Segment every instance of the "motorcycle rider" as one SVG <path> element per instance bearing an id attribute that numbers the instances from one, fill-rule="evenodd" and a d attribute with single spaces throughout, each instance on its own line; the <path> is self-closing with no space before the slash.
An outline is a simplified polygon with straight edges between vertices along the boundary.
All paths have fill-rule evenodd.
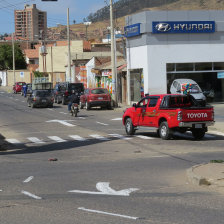
<path id="1" fill-rule="evenodd" d="M 68 111 L 71 112 L 71 107 L 73 103 L 77 103 L 79 106 L 79 100 L 80 100 L 78 92 L 74 90 L 72 90 L 72 92 L 71 96 L 69 96 Z"/>

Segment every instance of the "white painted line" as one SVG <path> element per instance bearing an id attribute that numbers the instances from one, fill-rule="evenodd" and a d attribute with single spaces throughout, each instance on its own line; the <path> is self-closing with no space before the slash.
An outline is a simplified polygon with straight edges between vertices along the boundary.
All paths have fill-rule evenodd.
<path id="1" fill-rule="evenodd" d="M 30 137 L 28 138 L 27 139 L 34 143 L 39 144 L 41 144 L 46 143 L 41 140 L 35 137 Z"/>
<path id="2" fill-rule="evenodd" d="M 109 124 L 102 123 L 97 121 L 96 123 L 106 126 Z"/>
<path id="3" fill-rule="evenodd" d="M 149 139 L 155 139 L 155 138 L 142 135 L 134 135 L 139 138 L 148 140 Z"/>
<path id="4" fill-rule="evenodd" d="M 7 142 L 14 144 L 21 144 L 21 142 L 16 139 L 6 139 Z"/>
<path id="5" fill-rule="evenodd" d="M 121 121 L 123 119 L 121 118 L 115 118 L 110 120 L 117 121 Z"/>
<path id="6" fill-rule="evenodd" d="M 91 137 L 99 140 L 105 141 L 109 140 L 111 140 L 107 138 L 96 134 L 92 134 L 94 135 L 90 135 Z"/>
<path id="7" fill-rule="evenodd" d="M 31 181 L 31 180 L 35 177 L 31 176 L 29 177 L 22 182 L 27 183 Z"/>
<path id="8" fill-rule="evenodd" d="M 70 135 L 68 136 L 74 139 L 74 140 L 81 141 L 86 141 L 88 140 L 78 135 Z"/>
<path id="9" fill-rule="evenodd" d="M 77 116 L 79 117 L 76 118 L 85 120 L 87 118 L 81 117 Z"/>
<path id="10" fill-rule="evenodd" d="M 209 131 L 210 134 L 221 135 L 219 136 L 224 136 L 224 133 L 223 132 L 215 131 Z"/>
<path id="11" fill-rule="evenodd" d="M 67 141 L 57 136 L 49 136 L 47 137 L 57 142 L 65 142 Z"/>
<path id="12" fill-rule="evenodd" d="M 67 115 L 68 113 L 63 112 L 59 112 L 62 114 Z"/>
<path id="13" fill-rule="evenodd" d="M 33 194 L 26 191 L 21 191 L 21 193 L 28 196 L 38 200 L 42 199 L 42 198 Z"/>
<path id="14" fill-rule="evenodd" d="M 17 101 L 18 101 L 18 99 L 14 99 Z"/>
<path id="15" fill-rule="evenodd" d="M 48 110 L 53 111 L 55 110 L 48 108 Z"/>
<path id="16" fill-rule="evenodd" d="M 121 139 L 125 140 L 129 140 L 133 138 L 131 138 L 125 137 L 121 135 L 117 134 L 109 134 L 110 136 Z"/>
<path id="17" fill-rule="evenodd" d="M 48 123 L 53 122 L 57 122 L 66 126 L 72 127 L 77 126 L 69 123 L 65 120 L 50 120 L 45 122 L 50 122 Z"/>
<path id="18" fill-rule="evenodd" d="M 26 101 L 21 101 L 24 102 Z"/>
<path id="19" fill-rule="evenodd" d="M 0 189 L 0 192 L 4 191 Z"/>
<path id="20" fill-rule="evenodd" d="M 135 217 L 124 215 L 112 213 L 105 212 L 103 211 L 95 210 L 87 209 L 83 207 L 80 207 L 77 209 L 90 212 L 95 213 L 108 215 L 120 217 L 129 219 L 133 219 L 135 220 L 139 219 L 139 217 Z"/>

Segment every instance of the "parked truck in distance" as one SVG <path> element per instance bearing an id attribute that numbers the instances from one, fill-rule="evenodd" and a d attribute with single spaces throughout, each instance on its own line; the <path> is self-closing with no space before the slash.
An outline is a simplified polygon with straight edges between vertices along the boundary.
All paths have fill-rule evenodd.
<path id="1" fill-rule="evenodd" d="M 154 127 L 158 129 L 158 133 L 161 138 L 166 140 L 172 138 L 173 132 L 178 131 L 182 133 L 187 131 L 191 131 L 194 139 L 202 139 L 208 130 L 208 126 L 214 125 L 214 110 L 212 106 L 208 105 L 204 106 L 200 106 L 196 101 L 191 95 L 175 94 L 164 94 L 160 95 L 150 95 L 143 98 L 136 104 L 126 110 L 123 115 L 123 124 L 128 135 L 133 135 L 139 126 Z"/>

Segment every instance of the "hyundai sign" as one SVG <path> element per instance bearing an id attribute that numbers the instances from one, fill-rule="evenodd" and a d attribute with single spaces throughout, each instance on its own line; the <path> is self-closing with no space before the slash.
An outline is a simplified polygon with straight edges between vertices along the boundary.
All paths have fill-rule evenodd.
<path id="1" fill-rule="evenodd" d="M 213 21 L 173 21 L 165 22 L 161 21 L 163 22 L 152 22 L 152 32 L 155 33 L 159 34 L 172 33 L 211 33 L 215 32 L 215 22 Z"/>
<path id="2" fill-rule="evenodd" d="M 127 37 L 131 37 L 140 35 L 140 23 L 136 23 L 138 24 L 135 24 L 127 26 L 124 27 L 124 36 Z"/>

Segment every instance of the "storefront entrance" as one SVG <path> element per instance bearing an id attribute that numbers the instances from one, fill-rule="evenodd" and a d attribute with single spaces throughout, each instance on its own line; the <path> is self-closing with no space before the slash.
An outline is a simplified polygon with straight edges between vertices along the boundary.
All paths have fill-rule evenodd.
<path id="1" fill-rule="evenodd" d="M 224 102 L 224 76 L 220 75 L 220 74 L 224 74 L 222 69 L 224 69 L 224 63 L 183 63 L 179 64 L 167 64 L 167 91 L 169 94 L 171 83 L 172 83 L 174 79 L 191 79 L 198 83 L 199 86 L 201 87 L 202 91 L 207 98 L 208 102 Z M 218 68 L 221 68 L 219 71 Z M 220 65 L 219 67 L 217 66 Z M 174 71 L 169 71 L 172 70 Z M 185 71 L 180 71 L 183 70 Z"/>
<path id="2" fill-rule="evenodd" d="M 132 69 L 134 70 L 130 70 L 130 100 L 133 102 L 138 102 L 144 95 L 144 84 L 143 69 Z"/>

